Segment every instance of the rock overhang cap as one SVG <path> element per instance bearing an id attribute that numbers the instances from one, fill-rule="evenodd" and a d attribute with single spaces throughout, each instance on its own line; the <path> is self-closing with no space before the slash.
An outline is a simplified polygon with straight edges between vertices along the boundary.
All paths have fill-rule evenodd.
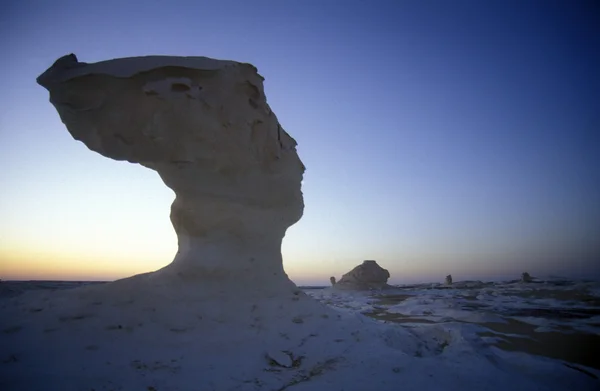
<path id="1" fill-rule="evenodd" d="M 203 71 L 214 71 L 222 69 L 228 66 L 239 65 L 244 65 L 252 68 L 257 72 L 257 68 L 248 63 L 244 63 L 228 60 L 221 60 L 199 56 L 177 57 L 179 56 L 154 55 L 146 56 L 121 58 L 92 63 L 79 62 L 75 54 L 71 53 L 60 58 L 47 70 L 36 79 L 37 83 L 45 87 L 54 83 L 61 83 L 79 77 L 95 74 L 107 75 L 119 78 L 126 78 L 144 72 L 167 67 L 175 67 L 200 70 Z"/>

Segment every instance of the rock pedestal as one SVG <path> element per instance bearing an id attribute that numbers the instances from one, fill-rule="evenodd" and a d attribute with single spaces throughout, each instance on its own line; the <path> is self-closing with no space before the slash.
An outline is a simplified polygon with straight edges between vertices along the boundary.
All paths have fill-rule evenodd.
<path id="1" fill-rule="evenodd" d="M 60 292 L 51 297 L 35 296 L 7 308 L 0 317 L 0 325 L 20 319 L 53 328 L 53 340 L 77 339 L 69 348 L 34 342 L 45 336 L 43 329 L 31 329 L 3 344 L 17 356 L 49 357 L 60 353 L 66 360 L 40 363 L 27 361 L 8 372 L 0 370 L 19 389 L 38 389 L 49 382 L 44 373 L 54 373 L 53 389 L 155 389 L 255 389 L 279 389 L 323 361 L 338 360 L 349 346 L 332 345 L 324 352 L 323 345 L 340 338 L 350 340 L 361 325 L 338 314 L 308 297 L 287 278 L 282 265 L 281 244 L 287 228 L 299 220 L 304 210 L 301 183 L 305 168 L 296 152 L 296 141 L 285 132 L 267 103 L 262 78 L 251 64 L 197 57 L 154 56 L 118 59 L 92 64 L 82 63 L 72 53 L 59 59 L 36 80 L 49 91 L 51 101 L 71 135 L 93 151 L 111 159 L 127 161 L 155 170 L 176 196 L 171 208 L 171 220 L 178 239 L 178 251 L 171 263 L 159 270 L 104 284 Z M 153 385 L 142 371 L 150 358 L 168 370 L 170 380 L 165 384 L 155 377 Z M 263 371 L 275 358 L 279 368 L 289 368 L 289 372 L 275 375 Z M 75 372 L 87 374 L 74 380 L 68 375 L 75 370 L 65 363 L 82 363 Z M 89 346 L 103 353 L 82 359 Z M 113 366 L 104 377 L 106 363 Z M 177 372 L 186 367 L 184 377 Z"/>
<path id="2" fill-rule="evenodd" d="M 79 62 L 73 54 L 61 58 L 38 78 L 38 83 L 48 89 L 51 101 L 71 135 L 92 150 L 108 158 L 138 163 L 158 172 L 164 183 L 174 191 L 176 196 L 171 208 L 171 220 L 178 237 L 178 251 L 173 262 L 160 273 L 180 276 L 207 284 L 242 286 L 274 291 L 294 288 L 283 271 L 280 247 L 287 228 L 299 220 L 303 211 L 301 180 L 305 169 L 296 152 L 296 141 L 285 132 L 267 103 L 263 88 L 263 79 L 252 65 L 230 61 L 223 61 L 202 57 L 177 57 L 155 56 L 120 59 L 91 64 Z"/>

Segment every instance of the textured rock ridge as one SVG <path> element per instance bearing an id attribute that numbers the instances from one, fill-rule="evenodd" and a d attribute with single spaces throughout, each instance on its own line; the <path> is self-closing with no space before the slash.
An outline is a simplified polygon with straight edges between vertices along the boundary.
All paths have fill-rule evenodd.
<path id="1" fill-rule="evenodd" d="M 182 272 L 191 278 L 226 279 L 262 281 L 262 286 L 289 282 L 283 271 L 280 246 L 287 228 L 299 220 L 303 212 L 301 185 L 304 167 L 296 152 L 296 142 L 283 129 L 267 103 L 263 88 L 263 79 L 252 65 L 231 61 L 216 60 L 203 57 L 178 57 L 156 56 L 119 59 L 90 64 L 79 62 L 73 53 L 61 58 L 36 80 L 50 92 L 50 99 L 72 136 L 94 151 L 109 158 L 137 163 L 157 171 L 165 184 L 175 192 L 176 198 L 171 207 L 171 220 L 177 234 L 179 250 L 172 264 L 162 272 Z"/>

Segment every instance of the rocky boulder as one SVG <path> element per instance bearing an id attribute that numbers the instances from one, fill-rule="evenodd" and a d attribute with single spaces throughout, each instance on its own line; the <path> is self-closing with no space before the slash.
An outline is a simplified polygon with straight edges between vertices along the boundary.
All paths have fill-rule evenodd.
<path id="1" fill-rule="evenodd" d="M 334 286 L 343 289 L 364 290 L 389 288 L 387 282 L 391 274 L 385 269 L 378 265 L 376 261 L 372 260 L 365 260 L 362 264 L 357 266 L 347 273 L 343 275 L 341 279 Z"/>
<path id="2" fill-rule="evenodd" d="M 520 281 L 523 283 L 529 283 L 533 282 L 533 278 L 531 276 L 528 272 L 523 272 Z"/>

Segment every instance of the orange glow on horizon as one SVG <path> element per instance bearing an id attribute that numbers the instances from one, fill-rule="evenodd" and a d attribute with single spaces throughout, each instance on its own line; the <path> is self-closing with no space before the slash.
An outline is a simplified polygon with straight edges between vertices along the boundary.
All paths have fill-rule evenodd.
<path id="1" fill-rule="evenodd" d="M 61 253 L 50 251 L 37 251 L 33 249 L 1 249 L 0 254 L 0 278 L 7 280 L 88 280 L 107 281 L 121 278 L 158 269 L 169 263 L 173 259 L 149 259 L 142 256 L 132 256 L 125 253 L 121 256 L 110 256 L 106 254 L 88 254 L 84 255 L 73 252 Z"/>

